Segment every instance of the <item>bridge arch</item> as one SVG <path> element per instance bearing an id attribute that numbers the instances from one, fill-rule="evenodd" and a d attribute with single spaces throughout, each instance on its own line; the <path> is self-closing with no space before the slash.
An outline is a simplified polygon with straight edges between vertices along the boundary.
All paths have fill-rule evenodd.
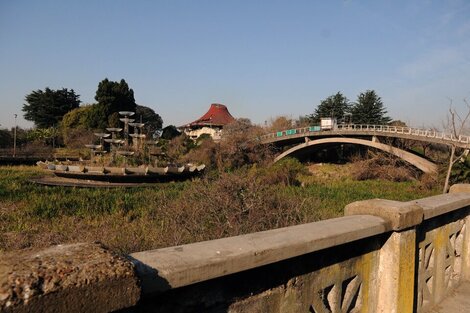
<path id="1" fill-rule="evenodd" d="M 421 157 L 401 149 L 385 144 L 373 141 L 355 138 L 335 137 L 330 138 L 326 138 L 308 141 L 293 147 L 287 150 L 275 158 L 275 162 L 276 162 L 287 156 L 291 155 L 297 151 L 311 147 L 327 144 L 336 143 L 353 144 L 366 146 L 375 148 L 382 151 L 392 154 L 411 164 L 425 173 L 430 173 L 432 174 L 437 173 L 437 165 Z"/>

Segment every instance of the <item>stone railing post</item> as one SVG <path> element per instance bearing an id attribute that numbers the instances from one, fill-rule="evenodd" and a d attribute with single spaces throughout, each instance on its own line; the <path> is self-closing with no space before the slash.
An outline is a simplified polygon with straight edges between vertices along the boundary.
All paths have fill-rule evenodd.
<path id="1" fill-rule="evenodd" d="M 470 281 L 470 231 L 467 229 L 464 233 L 461 258 L 462 256 L 462 273 L 461 271 L 462 279 L 465 280 Z M 449 192 L 450 194 L 459 193 L 470 193 L 470 184 L 455 184 L 450 187 Z M 470 223 L 470 215 L 465 218 L 465 224 L 467 228 Z"/>
<path id="2" fill-rule="evenodd" d="M 387 221 L 392 232 L 383 245 L 380 250 L 377 287 L 377 308 L 370 311 L 386 313 L 400 313 L 413 312 L 414 301 L 415 269 L 416 243 L 416 226 L 422 222 L 423 218 L 423 209 L 417 205 L 389 200 L 374 199 L 372 200 L 360 201 L 352 203 L 346 206 L 345 211 L 345 215 L 373 215 L 381 217 Z"/>
<path id="3" fill-rule="evenodd" d="M 4 253 L 0 253 L 0 312 L 12 313 L 23 312 L 35 312 L 39 313 L 54 312 L 109 312 L 133 306 L 139 301 L 141 291 L 138 279 L 131 261 L 110 251 L 99 244 L 83 243 L 59 245 L 43 249 L 29 249 Z"/>

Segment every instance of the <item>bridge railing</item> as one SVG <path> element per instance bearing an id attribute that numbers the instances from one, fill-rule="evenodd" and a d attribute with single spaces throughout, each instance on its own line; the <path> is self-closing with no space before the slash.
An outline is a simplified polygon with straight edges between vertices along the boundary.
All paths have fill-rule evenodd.
<path id="1" fill-rule="evenodd" d="M 97 244 L 81 244 L 61 245 L 41 250 L 25 250 L 0 254 L 0 312 L 105 312 L 129 308 L 130 312 L 360 312 L 425 312 L 441 301 L 462 281 L 470 279 L 470 185 L 453 185 L 449 194 L 405 202 L 376 199 L 356 202 L 346 206 L 344 217 L 239 236 L 135 253 L 128 256 L 120 256 Z"/>
<path id="2" fill-rule="evenodd" d="M 261 140 L 266 140 L 284 137 L 290 137 L 302 135 L 317 135 L 321 132 L 349 132 L 353 131 L 362 132 L 390 133 L 403 134 L 419 137 L 423 137 L 440 139 L 444 141 L 451 141 L 466 144 L 470 143 L 470 136 L 464 135 L 460 135 L 457 139 L 454 135 L 429 129 L 423 129 L 399 126 L 379 125 L 355 124 L 339 124 L 333 129 L 323 130 L 318 126 L 311 126 L 280 131 L 273 133 L 266 134 L 260 137 Z"/>

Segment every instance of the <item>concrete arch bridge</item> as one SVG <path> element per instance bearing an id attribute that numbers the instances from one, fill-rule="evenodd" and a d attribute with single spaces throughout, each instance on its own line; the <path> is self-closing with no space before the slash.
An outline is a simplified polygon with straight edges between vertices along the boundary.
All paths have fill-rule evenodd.
<path id="1" fill-rule="evenodd" d="M 352 125 L 338 125 L 334 129 L 322 130 L 317 126 L 313 126 L 286 130 L 268 134 L 261 136 L 260 140 L 264 144 L 272 144 L 278 147 L 290 147 L 276 157 L 275 162 L 287 156 L 295 155 L 296 153 L 314 150 L 326 145 L 335 145 L 350 144 L 371 147 L 394 155 L 411 164 L 426 173 L 437 173 L 437 165 L 421 156 L 415 154 L 379 141 L 384 138 L 396 138 L 413 140 L 444 145 L 453 145 L 465 149 L 470 149 L 470 136 L 460 136 L 456 139 L 453 135 L 431 130 L 427 130 L 407 127 L 380 125 Z"/>

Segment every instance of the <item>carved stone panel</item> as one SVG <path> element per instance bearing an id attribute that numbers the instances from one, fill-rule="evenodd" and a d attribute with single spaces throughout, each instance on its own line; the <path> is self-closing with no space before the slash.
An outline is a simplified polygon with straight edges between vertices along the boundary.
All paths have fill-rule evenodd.
<path id="1" fill-rule="evenodd" d="M 417 311 L 422 312 L 436 304 L 460 282 L 462 262 L 461 257 L 463 246 L 463 240 L 466 227 L 463 219 L 453 222 L 431 229 L 424 228 L 423 240 L 419 242 L 418 265 Z"/>
<path id="2" fill-rule="evenodd" d="M 318 290 L 315 297 L 313 298 L 313 302 L 310 308 L 310 313 L 336 313 L 359 312 L 362 305 L 362 295 L 361 291 L 362 281 L 360 275 L 356 275 L 347 279 L 338 281 L 334 284 L 323 289 Z"/>

